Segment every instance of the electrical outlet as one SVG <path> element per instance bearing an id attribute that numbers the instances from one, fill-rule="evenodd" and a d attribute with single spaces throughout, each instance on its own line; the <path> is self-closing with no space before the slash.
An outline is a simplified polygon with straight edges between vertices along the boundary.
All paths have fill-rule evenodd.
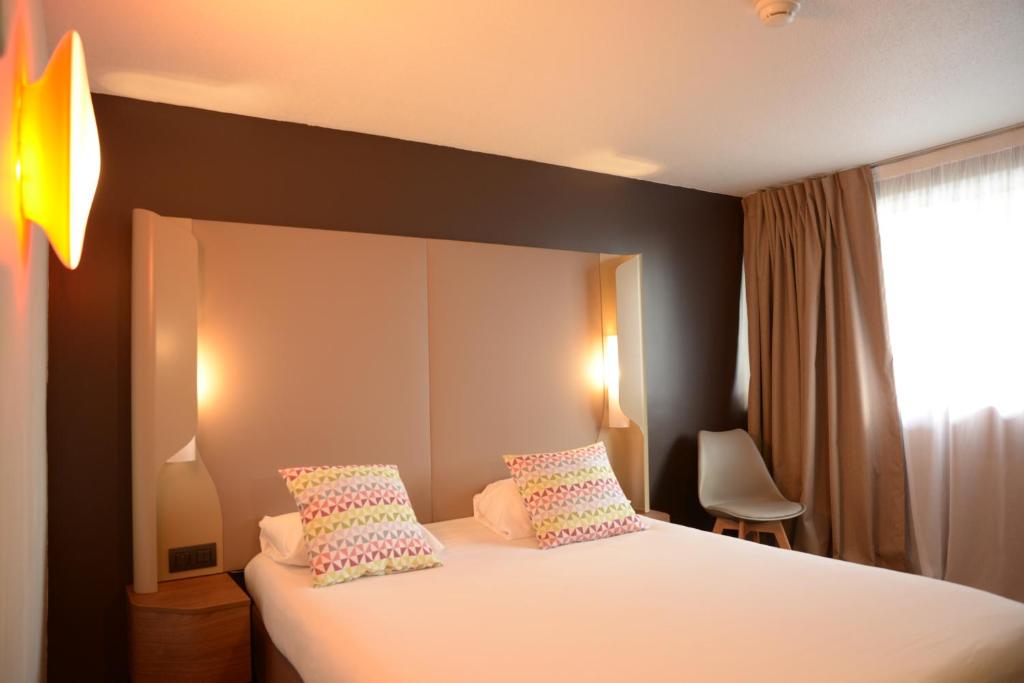
<path id="1" fill-rule="evenodd" d="M 199 545 L 174 548 L 169 549 L 168 554 L 169 572 L 172 573 L 199 569 L 217 566 L 216 543 L 208 543 Z"/>

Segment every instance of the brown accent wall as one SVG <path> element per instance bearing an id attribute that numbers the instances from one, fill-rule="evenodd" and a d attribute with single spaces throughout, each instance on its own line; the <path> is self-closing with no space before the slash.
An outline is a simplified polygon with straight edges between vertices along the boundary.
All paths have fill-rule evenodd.
<path id="1" fill-rule="evenodd" d="M 700 526 L 707 523 L 695 495 L 696 431 L 742 426 L 746 419 L 731 408 L 741 259 L 741 206 L 737 198 L 425 144 L 98 95 L 94 99 L 104 162 L 79 269 L 71 273 L 51 258 L 48 409 L 49 543 L 48 673 L 51 681 L 123 680 L 128 676 L 124 585 L 131 583 L 130 390 L 130 232 L 132 207 L 146 208 L 168 216 L 336 229 L 601 252 L 643 253 L 652 507 L 670 512 L 675 521 Z"/>

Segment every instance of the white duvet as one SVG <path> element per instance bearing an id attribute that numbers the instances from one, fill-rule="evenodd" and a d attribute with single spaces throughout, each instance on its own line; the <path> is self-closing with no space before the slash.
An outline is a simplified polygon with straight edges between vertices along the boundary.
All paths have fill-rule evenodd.
<path id="1" fill-rule="evenodd" d="M 245 568 L 246 582 L 272 639 L 307 683 L 482 682 L 679 681 L 1024 681 L 1024 604 L 955 584 L 787 551 L 650 520 L 648 531 L 541 551 L 532 540 L 506 541 L 470 518 L 427 525 L 446 546 L 443 567 L 313 589 L 308 569 L 281 565 L 261 553 Z"/>

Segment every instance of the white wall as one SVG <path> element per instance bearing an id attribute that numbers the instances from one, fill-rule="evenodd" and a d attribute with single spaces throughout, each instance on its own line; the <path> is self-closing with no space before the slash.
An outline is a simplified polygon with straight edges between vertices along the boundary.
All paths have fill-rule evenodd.
<path id="1" fill-rule="evenodd" d="M 45 397 L 47 350 L 47 272 L 48 246 L 42 231 L 33 227 L 26 239 L 17 232 L 12 134 L 12 69 L 0 67 L 0 550 L 0 678 L 7 681 L 41 681 L 44 668 L 46 513 Z M 31 70 L 37 74 L 45 52 L 41 8 L 36 0 L 21 2 L 21 9 L 28 11 L 32 29 L 30 54 L 36 58 Z M 0 0 L 0 25 L 6 38 L 15 8 L 13 0 Z"/>

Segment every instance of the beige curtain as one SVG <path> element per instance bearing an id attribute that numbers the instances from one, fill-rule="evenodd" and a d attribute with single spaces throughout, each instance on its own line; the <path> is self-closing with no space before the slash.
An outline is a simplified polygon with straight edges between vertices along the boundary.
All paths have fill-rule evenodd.
<path id="1" fill-rule="evenodd" d="M 873 184 L 869 169 L 861 168 L 758 193 L 744 199 L 744 244 L 750 359 L 749 431 L 765 456 L 783 494 L 806 505 L 807 511 L 794 527 L 794 547 L 805 551 L 896 569 L 905 569 L 905 466 L 886 321 Z"/>

